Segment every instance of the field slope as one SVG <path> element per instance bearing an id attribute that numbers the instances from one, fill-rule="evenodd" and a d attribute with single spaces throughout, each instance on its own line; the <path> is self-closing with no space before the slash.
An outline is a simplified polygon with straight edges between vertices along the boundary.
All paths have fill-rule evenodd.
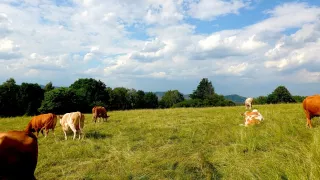
<path id="1" fill-rule="evenodd" d="M 66 142 L 59 123 L 57 126 L 55 139 L 51 131 L 46 139 L 40 134 L 39 141 L 39 158 L 35 176 L 40 180 L 63 179 L 320 179 L 320 126 L 319 119 L 313 119 L 314 129 L 306 129 L 306 120 L 300 104 L 282 104 L 275 105 L 253 106 L 261 112 L 265 119 L 264 123 L 258 126 L 246 128 L 238 125 L 244 121 L 240 114 L 244 112 L 244 106 L 230 107 L 202 108 L 190 108 L 155 110 L 116 111 L 110 113 L 109 121 L 95 124 L 91 122 L 92 115 L 87 114 L 85 127 L 86 139 L 73 141 L 70 133 Z M 24 129 L 31 117 L 0 118 L 0 131 Z"/>

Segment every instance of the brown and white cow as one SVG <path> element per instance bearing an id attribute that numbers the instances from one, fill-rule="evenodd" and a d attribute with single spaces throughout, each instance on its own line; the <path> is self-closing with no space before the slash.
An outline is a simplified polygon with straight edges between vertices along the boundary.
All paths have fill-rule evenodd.
<path id="1" fill-rule="evenodd" d="M 92 108 L 92 112 L 93 120 L 95 123 L 97 120 L 97 118 L 99 123 L 99 118 L 101 118 L 104 120 L 102 121 L 107 121 L 107 120 L 110 116 L 107 115 L 107 111 L 104 107 L 100 106 L 95 106 Z"/>
<path id="2" fill-rule="evenodd" d="M 253 98 L 251 97 L 247 98 L 245 101 L 245 105 L 246 109 L 251 109 L 252 108 Z"/>
<path id="3" fill-rule="evenodd" d="M 244 126 L 254 125 L 256 124 L 260 124 L 264 119 L 263 117 L 258 110 L 254 109 L 250 112 L 251 111 L 247 111 L 241 115 L 244 115 L 245 119 L 244 124 Z M 243 125 L 242 123 L 241 125 Z"/>
<path id="4" fill-rule="evenodd" d="M 36 116 L 33 117 L 28 124 L 26 128 L 26 131 L 32 132 L 36 132 L 36 136 L 38 137 L 38 134 L 40 130 L 43 135 L 43 130 L 45 130 L 45 135 L 43 136 L 47 137 L 50 128 L 52 131 L 55 137 L 54 131 L 57 121 L 57 117 L 55 114 L 49 113 L 47 114 L 43 114 Z"/>
<path id="5" fill-rule="evenodd" d="M 313 117 L 320 116 L 320 95 L 316 94 L 318 95 L 309 96 L 304 99 L 302 105 L 303 103 L 303 108 L 306 116 L 307 122 L 306 126 L 312 128 L 312 125 L 311 120 Z"/>
<path id="6" fill-rule="evenodd" d="M 37 138 L 32 132 L 22 131 L 10 131 L 6 132 L 0 132 L 0 179 L 36 179 L 34 175 L 38 159 L 38 143 Z"/>
<path id="7" fill-rule="evenodd" d="M 70 128 L 73 132 L 74 133 L 73 140 L 75 139 L 77 131 L 79 134 L 79 139 L 81 139 L 81 134 L 83 134 L 83 131 L 85 117 L 84 116 L 81 112 L 77 111 L 78 112 L 73 112 L 64 114 L 63 116 L 59 116 L 60 120 L 60 123 L 64 132 L 65 136 L 65 140 L 67 140 L 67 136 L 66 132 L 67 133 L 69 129 L 70 126 Z M 85 136 L 83 135 L 82 139 Z"/>

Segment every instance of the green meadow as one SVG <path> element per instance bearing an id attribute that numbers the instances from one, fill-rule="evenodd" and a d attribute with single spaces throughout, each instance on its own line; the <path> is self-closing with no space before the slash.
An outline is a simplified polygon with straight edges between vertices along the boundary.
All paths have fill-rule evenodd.
<path id="1" fill-rule="evenodd" d="M 250 127 L 238 126 L 245 121 L 241 115 L 245 110 L 244 106 L 228 107 L 189 108 L 121 111 L 115 111 L 108 113 L 109 117 L 108 122 L 92 123 L 92 114 L 86 114 L 84 130 L 86 137 L 82 140 L 72 140 L 73 133 L 68 133 L 68 140 L 64 140 L 64 134 L 58 121 L 55 132 L 56 138 L 50 130 L 48 138 L 39 135 L 39 156 L 35 175 L 38 180 L 75 179 L 135 179 L 139 180 L 156 179 L 226 179 L 230 180 L 241 179 L 320 179 L 320 119 L 314 118 L 312 122 L 314 129 L 306 129 L 306 121 L 301 104 L 279 104 L 277 105 L 256 105 L 252 107 L 258 109 L 265 119 L 262 124 Z M 31 117 L 17 117 L 13 118 L 0 118 L 0 131 L 17 130 L 24 129 Z"/>

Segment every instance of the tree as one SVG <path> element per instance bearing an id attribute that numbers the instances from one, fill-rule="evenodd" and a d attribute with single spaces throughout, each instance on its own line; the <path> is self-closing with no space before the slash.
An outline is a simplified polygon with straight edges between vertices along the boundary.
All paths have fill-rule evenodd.
<path id="1" fill-rule="evenodd" d="M 191 95 L 190 93 L 190 98 L 195 99 L 199 99 L 203 100 L 215 94 L 214 89 L 210 80 L 209 82 L 207 78 L 204 78 L 200 81 L 199 86 L 198 84 L 196 91 L 195 89 Z"/>
<path id="2" fill-rule="evenodd" d="M 42 101 L 41 106 L 38 110 L 42 113 L 47 113 L 49 112 L 57 114 L 62 114 L 70 112 L 79 111 L 81 111 L 81 106 L 78 105 L 84 104 L 83 103 L 79 97 L 73 89 L 69 88 L 62 87 L 60 88 L 56 88 L 50 91 L 44 93 L 44 100 Z"/>
<path id="3" fill-rule="evenodd" d="M 173 106 L 174 104 L 184 101 L 184 98 L 182 93 L 181 93 L 177 90 L 170 90 L 166 92 L 165 93 L 161 99 L 159 103 L 161 108 L 168 108 Z"/>
<path id="4" fill-rule="evenodd" d="M 45 85 L 44 90 L 46 92 L 47 92 L 54 89 L 52 82 L 51 81 Z"/>
<path id="5" fill-rule="evenodd" d="M 38 113 L 37 109 L 39 108 L 44 97 L 44 90 L 38 84 L 26 83 L 22 83 L 19 88 L 18 101 L 20 107 L 20 111 L 27 115 L 35 115 Z"/>
<path id="6" fill-rule="evenodd" d="M 260 96 L 254 99 L 254 104 L 267 104 L 267 97 L 265 96 Z"/>
<path id="7" fill-rule="evenodd" d="M 137 100 L 135 108 L 138 109 L 140 109 L 145 108 L 145 104 L 146 104 L 144 97 L 145 96 L 145 92 L 141 90 L 138 90 L 137 93 Z"/>
<path id="8" fill-rule="evenodd" d="M 10 78 L 0 86 L 0 115 L 5 116 L 11 116 L 22 115 L 22 113 L 19 109 L 18 103 L 17 100 L 18 100 L 19 86 L 18 86 L 13 78 Z"/>
<path id="9" fill-rule="evenodd" d="M 92 107 L 96 105 L 97 104 L 102 104 L 107 105 L 110 97 L 109 96 L 108 91 L 106 91 L 106 86 L 103 82 L 90 78 L 85 78 L 83 79 L 79 79 L 72 84 L 71 83 L 70 88 L 75 90 L 77 91 L 77 95 L 81 97 L 84 101 L 85 110 L 88 111 L 86 112 L 91 111 Z"/>
<path id="10" fill-rule="evenodd" d="M 129 108 L 130 106 L 130 104 L 129 99 L 127 94 L 129 90 L 123 87 L 116 87 L 118 88 L 114 88 L 112 92 L 112 99 L 111 106 L 112 104 L 112 109 L 124 110 Z"/>
<path id="11" fill-rule="evenodd" d="M 293 98 L 291 94 L 287 89 L 285 86 L 279 86 L 271 93 L 273 94 L 268 95 L 267 99 L 267 103 L 274 103 L 272 104 L 279 103 L 291 103 L 296 102 Z"/>
<path id="12" fill-rule="evenodd" d="M 146 92 L 144 98 L 145 104 L 145 108 L 151 108 L 153 109 L 158 107 L 158 98 L 156 94 L 151 92 L 147 92 L 147 94 Z"/>

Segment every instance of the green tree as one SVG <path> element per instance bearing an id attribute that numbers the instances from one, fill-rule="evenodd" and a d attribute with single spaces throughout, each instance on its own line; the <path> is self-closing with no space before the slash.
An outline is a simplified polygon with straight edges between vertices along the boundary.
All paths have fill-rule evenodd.
<path id="1" fill-rule="evenodd" d="M 52 82 L 51 81 L 45 85 L 44 90 L 46 92 L 47 92 L 54 89 Z"/>
<path id="2" fill-rule="evenodd" d="M 199 99 L 203 100 L 210 97 L 211 96 L 215 94 L 214 89 L 212 85 L 211 81 L 210 81 L 206 78 L 204 78 L 200 81 L 199 86 L 198 84 L 196 91 L 195 89 L 191 95 L 190 93 L 190 98 L 195 99 Z"/>
<path id="3" fill-rule="evenodd" d="M 303 100 L 307 97 L 305 96 L 301 96 L 295 95 L 297 96 L 292 96 L 295 101 L 300 103 L 304 101 Z"/>
<path id="4" fill-rule="evenodd" d="M 144 98 L 145 104 L 145 108 L 151 108 L 153 109 L 158 107 L 158 98 L 156 94 L 151 92 L 147 92 L 146 94 L 145 92 Z"/>
<path id="5" fill-rule="evenodd" d="M 0 115 L 3 116 L 11 116 L 22 115 L 22 113 L 19 109 L 18 101 L 19 86 L 18 86 L 13 78 L 10 78 L 0 86 Z"/>
<path id="6" fill-rule="evenodd" d="M 97 104 L 104 104 L 106 107 L 107 105 L 110 97 L 109 96 L 108 91 L 106 91 L 106 85 L 102 82 L 100 80 L 98 81 L 92 78 L 82 78 L 84 79 L 79 79 L 72 84 L 71 83 L 70 88 L 75 90 L 77 91 L 77 95 L 82 97 L 84 103 L 85 104 L 81 105 L 85 107 L 85 111 L 87 112 L 91 111 L 92 107 L 96 105 Z"/>
<path id="7" fill-rule="evenodd" d="M 260 96 L 254 99 L 254 104 L 267 104 L 267 96 Z"/>
<path id="8" fill-rule="evenodd" d="M 41 103 L 44 97 L 44 90 L 38 84 L 26 83 L 22 83 L 20 86 L 19 90 L 18 101 L 20 107 L 20 111 L 27 115 L 34 115 L 38 113 L 37 109 L 41 106 Z"/>
<path id="9" fill-rule="evenodd" d="M 121 87 L 116 87 L 118 88 L 114 88 L 112 92 L 112 99 L 111 106 L 112 104 L 112 109 L 123 110 L 127 109 L 131 106 L 130 105 L 129 99 L 127 94 L 129 90 L 127 88 Z"/>
<path id="10" fill-rule="evenodd" d="M 145 96 L 145 92 L 141 90 L 138 90 L 137 93 L 137 98 L 136 107 L 134 108 L 140 109 L 145 108 L 145 104 L 146 104 L 144 97 Z"/>
<path id="11" fill-rule="evenodd" d="M 50 91 L 44 93 L 44 100 L 42 101 L 41 106 L 38 110 L 42 113 L 49 113 L 49 112 L 58 114 L 62 114 L 75 111 L 81 111 L 81 107 L 78 105 L 83 103 L 79 97 L 74 90 L 70 88 L 60 87 L 61 88 L 56 88 Z"/>
<path id="12" fill-rule="evenodd" d="M 184 98 L 182 93 L 181 93 L 177 90 L 170 90 L 166 92 L 165 93 L 161 99 L 159 103 L 159 104 L 161 108 L 168 108 L 173 106 L 174 104 L 184 101 Z"/>
<path id="13" fill-rule="evenodd" d="M 279 103 L 291 103 L 296 102 L 293 98 L 291 94 L 287 89 L 285 86 L 279 86 L 271 93 L 273 94 L 268 95 L 267 99 L 267 103 L 274 103 L 272 104 Z"/>

